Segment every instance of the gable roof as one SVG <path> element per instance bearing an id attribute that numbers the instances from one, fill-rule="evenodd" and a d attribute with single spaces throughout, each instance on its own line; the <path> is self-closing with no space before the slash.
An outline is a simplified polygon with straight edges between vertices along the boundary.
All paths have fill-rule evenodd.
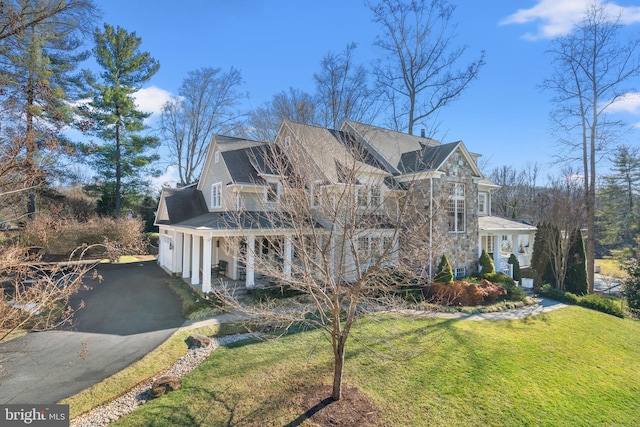
<path id="1" fill-rule="evenodd" d="M 380 167 L 376 160 L 367 153 L 363 156 L 354 154 L 355 146 L 354 139 L 349 135 L 343 132 L 285 120 L 284 126 L 289 129 L 306 153 L 308 159 L 314 163 L 317 168 L 327 181 L 335 184 L 343 182 L 345 178 L 344 173 L 345 169 L 361 174 L 371 174 L 385 176 L 390 175 L 387 171 Z"/>
<path id="2" fill-rule="evenodd" d="M 263 145 L 267 143 L 246 139 L 216 134 L 212 136 L 207 152 L 198 184 L 200 190 L 202 183 L 206 182 L 204 174 L 209 173 L 214 162 L 216 152 L 219 152 L 230 175 L 233 182 L 253 183 L 250 169 L 251 167 L 244 151 L 252 149 L 254 147 Z"/>
<path id="3" fill-rule="evenodd" d="M 401 157 L 400 161 L 397 166 L 397 169 L 402 173 L 411 173 L 419 171 L 432 170 L 438 170 L 455 150 L 461 145 L 461 142 L 456 142 L 430 147 L 426 147 L 425 149 L 404 153 Z"/>
<path id="4" fill-rule="evenodd" d="M 189 219 L 207 213 L 208 209 L 202 192 L 193 185 L 181 188 L 163 188 L 161 196 L 161 201 L 163 201 L 166 210 L 167 218 L 156 219 L 156 224 L 160 224 L 169 225 L 179 223 Z"/>
<path id="5" fill-rule="evenodd" d="M 363 143 L 367 145 L 372 155 L 382 162 L 386 164 L 389 171 L 395 174 L 401 173 L 397 166 L 401 163 L 403 154 L 413 152 L 418 152 L 428 147 L 432 147 L 440 145 L 440 143 L 430 138 L 416 136 L 400 132 L 390 130 L 374 126 L 347 120 L 342 127 L 343 131 L 356 135 Z"/>

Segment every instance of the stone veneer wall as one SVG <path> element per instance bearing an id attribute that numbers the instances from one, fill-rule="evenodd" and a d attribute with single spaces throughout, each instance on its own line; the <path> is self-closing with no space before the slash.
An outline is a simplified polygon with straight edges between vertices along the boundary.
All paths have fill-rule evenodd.
<path id="1" fill-rule="evenodd" d="M 433 230 L 434 254 L 434 262 L 434 270 L 442 254 L 446 254 L 453 269 L 460 268 L 465 268 L 465 276 L 477 271 L 478 261 L 478 241 L 479 237 L 477 207 L 478 189 L 472 173 L 472 170 L 464 156 L 455 151 L 440 169 L 445 175 L 440 178 L 433 178 L 434 210 Z M 465 187 L 465 231 L 458 233 L 448 232 L 448 206 L 449 188 L 454 183 L 463 183 Z M 413 182 L 414 191 L 416 191 L 417 203 L 425 209 L 429 209 L 429 179 Z"/>

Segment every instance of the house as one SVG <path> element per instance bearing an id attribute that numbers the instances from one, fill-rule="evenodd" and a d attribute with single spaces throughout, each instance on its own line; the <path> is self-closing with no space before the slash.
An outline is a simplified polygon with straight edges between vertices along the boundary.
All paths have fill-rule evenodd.
<path id="1" fill-rule="evenodd" d="M 428 219 L 425 232 L 399 234 L 379 220 L 357 238 L 358 255 L 350 263 L 359 265 L 360 255 L 374 259 L 383 242 L 401 249 L 422 237 L 430 252 L 427 270 L 433 276 L 434 260 L 444 253 L 449 259 L 456 275 L 460 277 L 476 271 L 480 253 L 484 249 L 493 256 L 496 266 L 507 273 L 509 266 L 506 261 L 511 253 L 518 255 L 522 267 L 528 266 L 535 228 L 521 223 L 491 216 L 491 193 L 499 187 L 482 175 L 477 165 L 478 155 L 471 153 L 461 141 L 443 144 L 424 136 L 414 136 L 347 120 L 338 131 L 285 120 L 274 141 L 269 143 L 217 135 L 212 139 L 198 184 L 162 191 L 155 222 L 160 232 L 159 265 L 171 274 L 179 275 L 204 292 L 209 292 L 213 280 L 221 274 L 233 280 L 244 280 L 248 288 L 255 286 L 260 273 L 256 268 L 258 260 L 277 264 L 289 277 L 296 262 L 295 245 L 298 231 L 289 218 L 294 214 L 280 210 L 278 203 L 287 191 L 294 193 L 282 184 L 294 174 L 303 182 L 298 188 L 309 203 L 309 230 L 321 232 L 335 229 L 336 219 L 316 208 L 322 196 L 333 197 L 344 186 L 353 186 L 353 201 L 364 219 L 379 219 L 391 214 L 393 204 L 410 194 L 418 213 Z M 284 159 L 297 171 L 279 169 L 274 159 Z M 349 263 L 340 262 L 341 268 L 351 268 Z"/>

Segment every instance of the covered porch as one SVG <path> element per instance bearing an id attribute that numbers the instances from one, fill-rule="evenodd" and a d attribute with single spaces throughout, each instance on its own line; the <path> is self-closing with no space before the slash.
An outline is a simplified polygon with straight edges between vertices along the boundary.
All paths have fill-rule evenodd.
<path id="1" fill-rule="evenodd" d="M 478 218 L 479 226 L 479 231 L 478 254 L 480 255 L 483 249 L 492 257 L 496 270 L 513 277 L 513 267 L 507 261 L 513 253 L 517 258 L 521 268 L 526 268 L 530 266 L 533 249 L 533 245 L 537 228 L 530 225 L 494 216 L 482 216 Z"/>
<path id="2" fill-rule="evenodd" d="M 267 279 L 260 275 L 256 270 L 258 264 L 269 263 L 283 272 L 284 276 L 290 275 L 293 259 L 292 236 L 283 234 L 281 230 L 272 230 L 269 236 L 264 230 L 254 233 L 226 233 L 210 231 L 175 229 L 161 234 L 158 262 L 166 270 L 173 274 L 179 275 L 186 281 L 204 293 L 210 292 L 213 286 L 221 280 L 231 282 L 235 285 L 242 284 L 248 289 L 267 283 Z M 274 242 L 277 242 L 278 247 L 274 247 Z"/>

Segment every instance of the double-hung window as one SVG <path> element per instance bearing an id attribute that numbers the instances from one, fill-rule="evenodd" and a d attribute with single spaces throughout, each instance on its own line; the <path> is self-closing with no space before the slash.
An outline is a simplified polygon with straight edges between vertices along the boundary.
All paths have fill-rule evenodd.
<path id="1" fill-rule="evenodd" d="M 465 188 L 463 183 L 455 183 L 450 186 L 448 205 L 448 227 L 450 232 L 465 232 Z"/>
<path id="2" fill-rule="evenodd" d="M 365 208 L 378 208 L 382 203 L 382 193 L 380 187 L 376 186 L 362 186 L 356 188 L 356 203 L 358 207 Z"/>
<path id="3" fill-rule="evenodd" d="M 222 184 L 220 183 L 213 183 L 211 189 L 211 208 L 220 208 L 221 206 L 221 194 Z"/>
<path id="4" fill-rule="evenodd" d="M 278 201 L 280 193 L 280 185 L 278 182 L 270 181 L 268 183 L 267 181 L 266 196 L 266 201 L 269 203 L 274 203 Z"/>
<path id="5" fill-rule="evenodd" d="M 488 209 L 487 203 L 488 197 L 487 198 L 487 193 L 483 192 L 479 192 L 478 195 L 478 214 L 484 215 L 488 214 L 487 208 Z"/>

